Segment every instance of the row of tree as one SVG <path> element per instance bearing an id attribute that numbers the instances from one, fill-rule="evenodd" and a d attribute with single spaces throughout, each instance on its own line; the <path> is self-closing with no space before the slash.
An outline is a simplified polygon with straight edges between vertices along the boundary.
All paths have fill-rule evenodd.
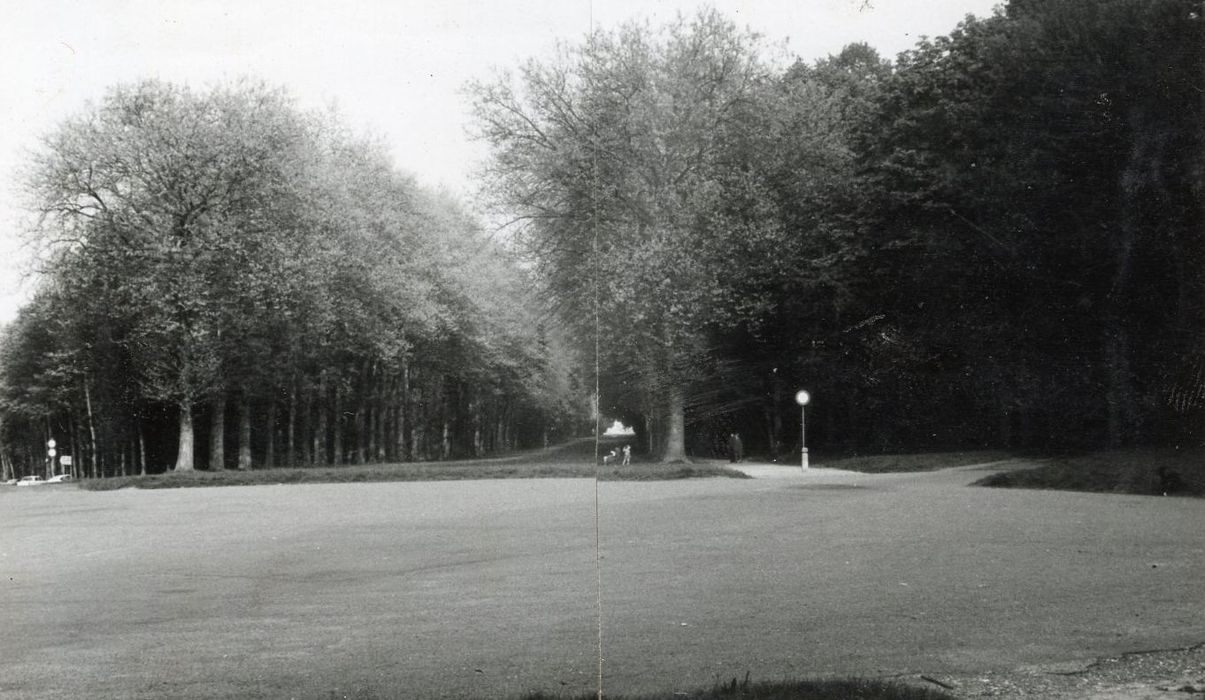
<path id="1" fill-rule="evenodd" d="M 1205 157 L 1203 8 L 1200 0 L 1012 0 L 987 19 L 974 19 L 887 62 L 863 44 L 813 64 L 776 68 L 763 41 L 710 10 L 657 29 L 639 23 L 593 34 L 558 54 L 472 88 L 479 131 L 494 153 L 486 190 L 500 208 L 515 215 L 517 237 L 534 261 L 548 292 L 579 339 L 600 339 L 604 406 L 636 427 L 648 448 L 672 460 L 711 449 L 717 435 L 740 429 L 755 448 L 777 453 L 796 440 L 794 389 L 812 389 L 817 443 L 856 449 L 947 446 L 1083 446 L 1200 440 L 1205 408 Z"/>
<path id="2" fill-rule="evenodd" d="M 479 456 L 549 440 L 582 411 L 572 404 L 570 369 L 556 332 L 534 313 L 529 278 L 456 201 L 421 189 L 394 168 L 379 144 L 350 134 L 332 114 L 302 113 L 282 91 L 247 82 L 200 92 L 155 81 L 114 88 L 99 106 L 63 124 L 47 138 L 27 173 L 42 282 L 38 294 L 6 330 L 0 348 L 0 412 L 6 473 L 42 470 L 51 437 L 80 474 L 91 476 L 193 469 L 195 459 L 212 469 Z"/>

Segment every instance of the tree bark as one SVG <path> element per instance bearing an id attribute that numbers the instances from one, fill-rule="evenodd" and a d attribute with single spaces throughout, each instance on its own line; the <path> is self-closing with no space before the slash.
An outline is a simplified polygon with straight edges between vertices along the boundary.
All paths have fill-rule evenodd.
<path id="1" fill-rule="evenodd" d="M 377 389 L 374 414 L 375 438 L 375 448 L 373 452 L 375 461 L 379 463 L 385 461 L 387 449 L 386 427 L 388 423 L 387 418 L 387 384 L 388 378 L 385 372 L 379 372 L 377 379 Z"/>
<path id="2" fill-rule="evenodd" d="M 684 402 L 682 389 L 678 386 L 669 388 L 666 406 L 668 428 L 666 438 L 665 451 L 661 462 L 686 462 L 685 441 Z"/>
<path id="3" fill-rule="evenodd" d="M 297 406 L 297 400 L 296 381 L 291 381 L 289 388 L 289 396 L 286 435 L 286 465 L 290 467 L 297 467 L 296 440 Z"/>
<path id="4" fill-rule="evenodd" d="M 273 397 L 268 403 L 266 414 L 266 424 L 265 429 L 267 439 L 264 460 L 264 468 L 275 468 L 275 431 L 277 419 L 277 404 Z"/>
<path id="5" fill-rule="evenodd" d="M 361 368 L 356 410 L 354 420 L 355 427 L 356 451 L 355 464 L 362 464 L 366 462 L 369 435 L 367 428 L 368 394 L 370 387 L 371 368 L 366 361 Z"/>
<path id="6" fill-rule="evenodd" d="M 89 448 L 89 454 L 90 472 L 94 477 L 98 474 L 97 463 L 97 450 L 96 433 L 94 421 L 92 405 L 88 383 L 88 378 L 84 377 L 84 392 L 88 421 L 90 443 Z"/>
<path id="7" fill-rule="evenodd" d="M 398 400 L 398 410 L 396 415 L 397 431 L 397 449 L 398 461 L 410 461 L 410 454 L 407 448 L 406 431 L 406 422 L 409 412 L 408 402 L 409 398 L 409 365 L 403 361 L 402 368 L 400 396 Z"/>
<path id="8" fill-rule="evenodd" d="M 337 381 L 334 390 L 333 446 L 332 463 L 337 464 L 342 464 L 346 462 L 345 455 L 344 436 L 346 428 L 343 409 L 345 392 L 342 381 Z"/>
<path id="9" fill-rule="evenodd" d="M 178 451 L 175 466 L 175 471 L 194 471 L 193 455 L 194 449 L 194 438 L 191 401 L 181 400 L 178 405 L 179 411 L 179 430 Z"/>
<path id="10" fill-rule="evenodd" d="M 328 463 L 326 442 L 327 438 L 327 412 L 325 404 L 326 395 L 325 382 L 324 378 L 320 378 L 316 394 L 316 404 L 315 409 L 316 419 L 312 442 L 313 446 L 312 457 L 312 464 L 316 466 Z"/>
<path id="11" fill-rule="evenodd" d="M 147 461 L 144 429 L 140 420 L 137 427 L 138 434 L 137 434 L 140 468 L 140 475 L 145 476 L 147 473 Z"/>
<path id="12" fill-rule="evenodd" d="M 241 395 L 238 402 L 239 443 L 237 469 L 242 470 L 251 470 L 252 464 L 251 435 L 252 437 L 250 402 L 246 395 Z"/>
<path id="13" fill-rule="evenodd" d="M 209 469 L 215 471 L 225 470 L 224 440 L 224 425 L 225 419 L 226 397 L 224 391 L 220 391 L 211 401 L 210 452 L 209 457 Z"/>
<path id="14" fill-rule="evenodd" d="M 355 464 L 364 464 L 366 452 L 365 442 L 366 438 L 365 419 L 365 408 L 362 396 L 355 413 L 354 422 L 356 443 L 355 454 Z"/>

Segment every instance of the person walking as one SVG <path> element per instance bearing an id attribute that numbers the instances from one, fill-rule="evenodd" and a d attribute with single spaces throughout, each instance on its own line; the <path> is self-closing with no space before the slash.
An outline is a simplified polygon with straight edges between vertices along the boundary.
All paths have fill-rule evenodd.
<path id="1" fill-rule="evenodd" d="M 624 445 L 622 452 L 622 465 L 626 466 L 630 465 L 631 455 L 631 449 L 630 445 Z"/>

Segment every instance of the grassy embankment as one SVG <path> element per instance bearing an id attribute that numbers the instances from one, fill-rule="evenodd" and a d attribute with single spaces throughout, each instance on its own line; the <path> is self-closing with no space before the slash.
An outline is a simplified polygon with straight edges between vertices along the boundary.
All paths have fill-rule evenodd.
<path id="1" fill-rule="evenodd" d="M 868 473 L 889 473 L 930 471 L 949 467 L 989 463 L 1008 459 L 1012 456 L 1008 452 L 994 451 L 952 451 L 928 453 L 873 455 L 839 456 L 826 457 L 822 454 L 812 459 L 812 466 Z"/>
<path id="2" fill-rule="evenodd" d="M 1083 492 L 1180 496 L 1205 496 L 1205 449 L 1146 448 L 1077 455 L 1065 455 L 1017 460 L 1024 468 L 994 473 L 974 483 L 979 486 L 1079 491 Z M 815 466 L 870 473 L 925 471 L 955 466 L 996 462 L 1015 458 L 1006 452 L 992 451 L 972 451 L 917 454 L 854 456 L 815 460 Z"/>
<path id="3" fill-rule="evenodd" d="M 721 460 L 708 460 L 690 464 L 664 464 L 639 460 L 626 467 L 614 464 L 595 466 L 592 440 L 576 440 L 559 446 L 492 459 L 384 464 L 188 472 L 79 481 L 81 489 L 102 490 L 126 488 L 171 488 L 210 486 L 303 483 L 335 483 L 530 478 L 598 478 L 608 481 L 664 480 L 713 477 L 746 478 L 742 473 L 727 468 Z M 1169 448 L 1128 450 L 1081 455 L 1034 458 L 1022 469 L 993 474 L 975 483 L 982 486 L 1154 495 L 1205 496 L 1205 448 L 1182 450 Z M 813 466 L 870 473 L 930 471 L 954 466 L 1000 462 L 1012 457 L 1002 451 L 953 451 L 933 453 L 813 457 Z M 620 443 L 610 439 L 602 445 L 602 454 Z"/>
<path id="4" fill-rule="evenodd" d="M 245 485 L 269 485 L 303 483 L 338 483 L 533 478 L 595 478 L 610 481 L 664 480 L 713 477 L 748 478 L 743 474 L 713 464 L 665 464 L 638 461 L 626 467 L 613 464 L 595 466 L 592 440 L 577 440 L 556 447 L 525 452 L 501 458 L 437 462 L 425 462 L 239 470 L 175 472 L 151 475 L 82 480 L 79 487 L 90 490 L 110 490 L 132 487 L 145 489 Z"/>
<path id="5" fill-rule="evenodd" d="M 1039 466 L 994 474 L 977 481 L 976 485 L 998 487 L 1081 491 L 1085 492 L 1177 496 L 1205 496 L 1205 449 L 1146 448 L 1057 457 L 1039 460 Z"/>

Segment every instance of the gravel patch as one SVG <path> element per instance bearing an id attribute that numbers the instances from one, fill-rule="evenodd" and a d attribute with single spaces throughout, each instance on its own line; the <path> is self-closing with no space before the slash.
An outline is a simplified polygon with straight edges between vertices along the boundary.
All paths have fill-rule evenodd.
<path id="1" fill-rule="evenodd" d="M 1022 698 L 1053 698 L 1069 700 L 1188 700 L 1205 697 L 1205 643 L 1186 648 L 1131 653 L 1084 662 L 1051 663 L 1019 667 L 1011 670 L 963 676 L 928 675 L 915 681 L 945 688 L 961 698 L 999 698 L 1003 700 Z"/>

